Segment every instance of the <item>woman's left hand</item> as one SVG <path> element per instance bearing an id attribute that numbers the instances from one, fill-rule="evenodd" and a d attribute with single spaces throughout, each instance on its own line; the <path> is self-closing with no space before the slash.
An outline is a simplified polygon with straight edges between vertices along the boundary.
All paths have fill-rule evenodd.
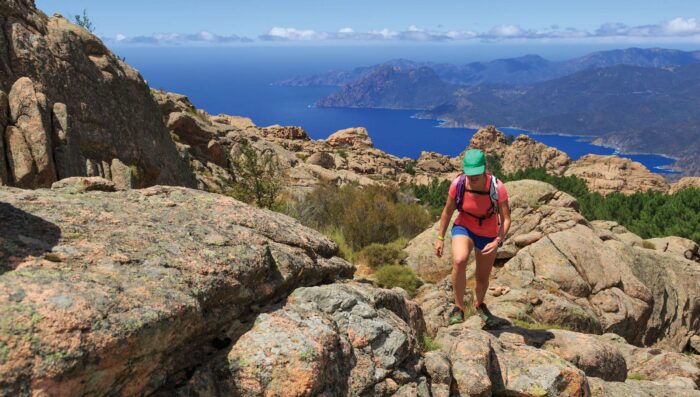
<path id="1" fill-rule="evenodd" d="M 492 253 L 493 252 L 495 252 L 498 247 L 498 239 L 494 239 L 494 240 L 486 245 L 482 251 L 481 250 L 482 255 L 488 255 Z"/>

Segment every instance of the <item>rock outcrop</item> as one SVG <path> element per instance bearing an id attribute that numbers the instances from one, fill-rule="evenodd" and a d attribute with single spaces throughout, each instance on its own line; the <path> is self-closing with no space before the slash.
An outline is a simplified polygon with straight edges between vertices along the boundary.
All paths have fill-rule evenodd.
<path id="1" fill-rule="evenodd" d="M 489 125 L 478 130 L 473 136 L 470 142 L 469 148 L 478 148 L 490 155 L 497 155 L 500 159 L 504 174 L 510 174 L 522 169 L 533 168 L 544 168 L 549 172 L 555 175 L 562 175 L 572 160 L 564 152 L 535 141 L 526 135 L 520 135 L 509 145 L 504 134 L 493 126 Z"/>
<path id="2" fill-rule="evenodd" d="M 359 127 L 361 128 L 351 128 L 340 130 L 330 135 L 325 141 L 328 145 L 335 147 L 353 147 L 370 148 L 374 146 L 365 128 Z"/>
<path id="3" fill-rule="evenodd" d="M 691 240 L 675 236 L 670 236 L 668 237 L 647 239 L 643 244 L 647 246 L 650 245 L 656 250 L 669 253 L 683 258 L 700 262 L 700 248 L 697 243 Z"/>
<path id="4" fill-rule="evenodd" d="M 449 179 L 457 175 L 458 165 L 455 159 L 433 153 L 425 153 L 419 161 L 394 156 L 373 147 L 371 140 L 365 128 L 353 128 L 337 131 L 324 140 L 312 140 L 301 127 L 276 125 L 265 127 L 258 127 L 248 118 L 225 115 L 214 116 L 194 107 L 186 96 L 153 90 L 152 94 L 160 106 L 163 118 L 181 154 L 189 163 L 196 176 L 199 189 L 220 193 L 226 192 L 235 181 L 235 173 L 228 159 L 237 155 L 244 140 L 251 144 L 256 151 L 274 154 L 285 173 L 287 193 L 298 197 L 311 190 L 322 181 L 332 181 L 338 184 L 356 183 L 362 186 L 381 184 L 409 183 L 428 184 L 434 179 Z"/>
<path id="5" fill-rule="evenodd" d="M 413 396 L 429 396 L 427 379 L 420 353 L 419 332 L 423 326 L 419 308 L 397 290 L 384 290 L 357 283 L 338 283 L 316 287 L 296 289 L 281 307 L 275 307 L 257 317 L 255 325 L 237 340 L 220 360 L 194 375 L 192 384 L 176 391 L 183 395 L 202 394 L 201 389 L 208 386 L 204 379 L 219 386 L 217 396 L 233 395 L 244 396 L 339 396 L 343 395 L 372 396 L 392 395 L 400 390 L 414 390 Z"/>
<path id="6" fill-rule="evenodd" d="M 661 175 L 651 172 L 642 164 L 616 155 L 606 156 L 590 154 L 573 161 L 564 153 L 556 149 L 537 142 L 525 135 L 519 136 L 509 145 L 504 133 L 498 130 L 493 126 L 486 126 L 475 133 L 470 142 L 470 148 L 480 148 L 490 155 L 497 155 L 500 159 L 502 169 L 505 174 L 511 174 L 517 171 L 529 168 L 543 168 L 552 175 L 565 176 L 576 176 L 585 180 L 589 190 L 605 195 L 615 192 L 626 194 L 643 191 L 673 192 L 688 187 L 700 186 L 695 178 L 684 178 L 673 186 L 672 190 Z"/>
<path id="7" fill-rule="evenodd" d="M 636 192 L 652 191 L 665 192 L 669 191 L 669 185 L 660 174 L 652 173 L 640 163 L 618 156 L 605 156 L 590 154 L 582 157 L 572 163 L 563 175 L 567 176 L 574 175 L 585 180 L 590 190 L 598 192 L 604 195 L 615 192 L 626 194 L 632 194 Z"/>
<path id="8" fill-rule="evenodd" d="M 138 72 L 120 60 L 95 36 L 59 15 L 48 17 L 35 8 L 33 0 L 4 1 L 0 8 L 0 47 L 4 49 L 0 56 L 0 133 L 3 143 L 0 147 L 0 184 L 29 188 L 48 187 L 57 180 L 73 176 L 97 176 L 109 179 L 128 170 L 130 178 L 115 180 L 120 188 L 141 187 L 159 184 L 194 186 L 192 173 L 181 159 L 161 120 L 159 111 L 149 92 L 148 87 Z"/>
<path id="9" fill-rule="evenodd" d="M 28 191 L 0 187 L 0 217 L 3 221 L 0 244 L 0 395 L 147 395 L 187 379 L 188 374 L 247 330 L 246 320 L 257 315 L 261 307 L 284 297 L 298 286 L 312 285 L 352 276 L 353 266 L 335 256 L 336 244 L 284 215 L 258 210 L 227 197 L 189 189 L 161 186 L 123 192 L 90 191 L 78 194 L 61 189 Z M 406 342 L 406 349 L 414 347 L 415 340 Z"/>
<path id="10" fill-rule="evenodd" d="M 700 177 L 685 177 L 672 184 L 668 193 L 672 194 L 685 189 L 692 188 L 700 189 Z"/>

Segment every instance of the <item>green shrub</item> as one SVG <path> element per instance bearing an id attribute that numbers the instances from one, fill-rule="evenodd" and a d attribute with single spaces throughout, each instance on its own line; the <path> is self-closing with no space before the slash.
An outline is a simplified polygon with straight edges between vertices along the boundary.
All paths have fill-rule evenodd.
<path id="1" fill-rule="evenodd" d="M 347 159 L 348 155 L 346 150 L 344 149 L 339 149 L 337 152 L 340 157 L 344 159 Z"/>
<path id="2" fill-rule="evenodd" d="M 642 247 L 646 249 L 656 250 L 656 246 L 652 243 L 649 241 L 644 240 L 643 242 L 642 240 Z"/>
<path id="3" fill-rule="evenodd" d="M 487 171 L 491 174 L 497 177 L 498 179 L 503 180 L 504 177 L 502 169 L 501 158 L 495 154 L 490 155 L 486 156 Z"/>
<path id="4" fill-rule="evenodd" d="M 411 268 L 401 265 L 389 265 L 381 267 L 374 275 L 377 283 L 380 287 L 388 288 L 399 287 L 405 290 L 410 296 L 414 296 L 420 284 L 420 282 Z"/>
<path id="5" fill-rule="evenodd" d="M 416 163 L 416 161 L 410 161 L 406 166 L 404 170 L 407 173 L 411 175 L 415 175 L 416 171 L 415 169 Z"/>
<path id="6" fill-rule="evenodd" d="M 628 373 L 627 378 L 627 379 L 632 380 L 646 380 L 648 379 L 645 375 L 637 373 Z"/>
<path id="7" fill-rule="evenodd" d="M 339 229 L 335 228 L 327 228 L 323 233 L 335 243 L 338 247 L 338 256 L 348 261 L 353 262 L 356 255 L 348 243 L 347 243 L 343 234 Z"/>
<path id="8" fill-rule="evenodd" d="M 227 194 L 247 203 L 254 204 L 260 207 L 271 209 L 275 206 L 282 192 L 282 172 L 275 155 L 271 152 L 264 152 L 260 153 L 244 138 L 240 143 L 240 154 L 230 158 L 236 180 Z"/>
<path id="9" fill-rule="evenodd" d="M 432 224 L 433 218 L 428 210 L 419 205 L 399 203 L 396 206 L 396 223 L 397 221 L 399 235 L 410 239 L 424 231 Z"/>
<path id="10" fill-rule="evenodd" d="M 409 188 L 422 204 L 426 205 L 430 208 L 431 212 L 434 216 L 439 216 L 446 202 L 451 181 L 445 180 L 438 181 L 438 179 L 433 179 L 429 185 L 410 185 Z"/>
<path id="11" fill-rule="evenodd" d="M 515 136 L 513 134 L 509 134 L 505 136 L 506 140 L 506 144 L 508 145 L 511 145 L 514 141 L 515 140 Z"/>
<path id="12" fill-rule="evenodd" d="M 559 330 L 568 330 L 573 331 L 573 329 L 566 326 L 555 324 L 537 323 L 533 323 L 525 321 L 519 320 L 514 320 L 513 323 L 514 326 L 526 329 L 535 330 L 548 330 L 552 329 Z"/>
<path id="13" fill-rule="evenodd" d="M 442 346 L 427 334 L 425 332 L 422 337 L 422 343 L 423 351 L 426 352 L 435 351 L 440 349 L 441 347 Z"/>
<path id="14" fill-rule="evenodd" d="M 373 195 L 365 193 L 361 194 L 354 200 L 346 205 L 343 216 L 341 226 L 344 234 L 353 249 L 358 250 L 374 242 L 383 243 L 387 243 L 395 239 L 399 236 L 399 229 L 397 223 L 397 213 L 395 205 L 388 200 L 387 197 L 380 195 Z"/>
<path id="15" fill-rule="evenodd" d="M 387 265 L 399 265 L 408 255 L 400 249 L 394 246 L 375 243 L 372 243 L 361 250 L 356 257 L 358 263 L 364 264 L 374 269 Z"/>
<path id="16" fill-rule="evenodd" d="M 389 247 L 399 250 L 403 250 L 408 244 L 408 238 L 402 236 L 391 242 L 386 244 Z"/>
<path id="17" fill-rule="evenodd" d="M 74 18 L 74 23 L 79 26 L 80 26 L 90 33 L 94 33 L 95 29 L 95 28 L 90 18 L 88 17 L 86 9 L 83 10 L 83 15 L 75 15 Z"/>

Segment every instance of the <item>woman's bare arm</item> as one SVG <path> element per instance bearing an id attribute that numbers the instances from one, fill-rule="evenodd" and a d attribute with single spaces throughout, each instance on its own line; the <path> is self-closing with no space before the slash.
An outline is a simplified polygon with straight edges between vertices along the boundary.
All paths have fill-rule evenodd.
<path id="1" fill-rule="evenodd" d="M 442 257 L 444 244 L 444 237 L 448 225 L 453 213 L 456 208 L 456 204 L 454 198 L 448 196 L 446 203 L 441 215 L 439 228 L 438 233 L 438 237 L 435 243 L 435 253 L 437 257 Z"/>
<path id="2" fill-rule="evenodd" d="M 499 231 L 499 236 L 503 242 L 509 230 L 511 225 L 510 210 L 508 200 L 506 200 L 498 204 L 499 210 L 499 216 L 501 219 Z"/>
<path id="3" fill-rule="evenodd" d="M 448 195 L 446 203 L 441 214 L 439 227 L 438 234 L 440 236 L 444 236 L 446 232 L 449 222 L 453 214 L 456 209 L 456 204 L 455 199 Z"/>

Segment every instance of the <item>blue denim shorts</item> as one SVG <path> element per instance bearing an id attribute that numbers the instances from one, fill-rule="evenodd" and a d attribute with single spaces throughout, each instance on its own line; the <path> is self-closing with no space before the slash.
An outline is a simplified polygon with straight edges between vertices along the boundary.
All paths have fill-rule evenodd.
<path id="1" fill-rule="evenodd" d="M 482 251 L 486 245 L 495 240 L 496 237 L 486 237 L 480 236 L 474 233 L 467 228 L 460 225 L 454 224 L 451 230 L 451 235 L 454 236 L 461 235 L 469 237 L 474 243 L 474 244 L 479 251 Z"/>

